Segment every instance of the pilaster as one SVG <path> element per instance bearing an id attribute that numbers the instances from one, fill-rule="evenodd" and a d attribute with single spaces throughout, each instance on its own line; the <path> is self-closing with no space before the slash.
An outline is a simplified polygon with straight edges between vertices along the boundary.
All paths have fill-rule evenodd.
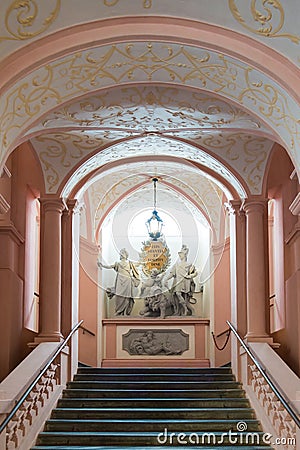
<path id="1" fill-rule="evenodd" d="M 265 238 L 265 229 L 267 218 L 266 209 L 267 203 L 267 199 L 247 199 L 243 205 L 246 216 L 246 246 L 247 252 L 246 263 L 247 285 L 247 339 L 253 341 L 266 341 L 270 339 L 266 330 L 267 313 L 266 309 L 268 296 L 267 289 L 267 262 L 266 258 L 267 254 L 266 249 L 267 242 Z"/>
<path id="2" fill-rule="evenodd" d="M 41 256 L 40 267 L 40 333 L 35 342 L 52 341 L 57 341 L 62 338 L 61 329 L 61 220 L 62 212 L 65 207 L 64 201 L 60 198 L 40 198 L 41 210 L 41 235 L 40 252 Z"/>

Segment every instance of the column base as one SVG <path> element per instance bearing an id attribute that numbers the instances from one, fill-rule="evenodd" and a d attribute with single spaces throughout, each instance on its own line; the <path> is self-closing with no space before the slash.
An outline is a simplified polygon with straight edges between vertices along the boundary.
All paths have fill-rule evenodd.
<path id="1" fill-rule="evenodd" d="M 244 340 L 246 343 L 249 342 L 264 342 L 270 344 L 268 345 L 272 345 L 273 343 L 273 338 L 267 335 L 261 335 L 261 336 L 253 334 L 246 334 Z"/>
<path id="2" fill-rule="evenodd" d="M 62 342 L 64 339 L 63 335 L 60 333 L 54 333 L 52 334 L 41 334 L 38 336 L 34 338 L 34 343 L 38 344 L 44 342 Z"/>

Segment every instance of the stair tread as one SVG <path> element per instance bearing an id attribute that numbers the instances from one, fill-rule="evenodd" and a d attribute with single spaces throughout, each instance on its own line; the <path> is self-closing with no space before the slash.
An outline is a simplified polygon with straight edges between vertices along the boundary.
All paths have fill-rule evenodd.
<path id="1" fill-rule="evenodd" d="M 108 437 L 117 436 L 132 436 L 136 437 L 145 436 L 157 436 L 157 433 L 163 432 L 159 430 L 157 431 L 114 431 L 116 432 L 108 431 L 109 432 L 103 431 L 81 431 L 77 432 L 71 431 L 61 431 L 57 432 L 53 431 L 42 431 L 39 436 L 60 436 L 58 437 L 67 436 L 75 436 L 73 435 L 80 436 L 78 435 L 87 436 L 110 436 Z M 221 436 L 225 433 L 222 431 L 202 431 L 200 430 L 196 432 L 200 435 L 213 434 Z M 257 431 L 253 432 L 250 432 L 258 435 L 262 435 L 266 434 L 262 431 Z M 186 430 L 185 434 L 188 436 L 195 433 L 195 431 L 190 432 Z M 235 435 L 240 433 L 234 432 Z"/>
<path id="2" fill-rule="evenodd" d="M 134 408 L 135 411 L 156 411 L 154 412 L 163 411 L 165 412 L 170 411 L 211 411 L 216 412 L 220 410 L 220 408 L 197 408 L 193 407 L 181 408 L 149 408 Z M 97 408 L 61 408 L 57 407 L 59 408 L 55 408 L 55 411 L 89 411 L 93 412 L 97 411 Z M 119 408 L 99 408 L 99 411 L 109 412 L 114 411 L 119 411 Z M 250 406 L 246 408 L 235 408 L 234 411 L 248 411 L 253 410 Z M 227 412 L 232 411 L 233 408 L 225 407 L 220 411 L 227 411 Z M 133 408 L 122 408 L 122 411 L 127 411 L 129 412 L 133 410 Z"/>
<path id="3" fill-rule="evenodd" d="M 237 424 L 239 421 L 235 419 L 174 419 L 95 419 L 91 420 L 83 419 L 50 419 L 46 422 L 60 423 L 67 422 L 72 423 L 122 423 L 159 423 L 165 422 L 172 423 L 220 423 Z M 259 423 L 258 419 L 247 419 L 247 424 L 255 423 Z"/>
<path id="4" fill-rule="evenodd" d="M 57 445 L 59 446 L 51 445 L 52 446 L 44 445 L 36 445 L 30 450 L 88 450 L 92 448 L 94 450 L 123 450 L 128 449 L 141 450 L 145 450 L 145 447 L 135 446 L 112 446 L 108 445 L 102 446 L 88 446 L 84 445 L 80 446 L 67 446 Z M 262 446 L 247 446 L 247 450 L 270 450 L 269 446 L 260 445 Z M 173 446 L 172 444 L 172 449 L 178 450 L 182 450 L 184 448 L 193 449 L 195 450 L 195 445 L 191 446 L 187 445 L 183 446 Z M 154 445 L 156 446 L 147 446 L 147 450 L 155 450 L 159 449 L 170 448 L 166 445 L 160 446 Z M 233 446 L 229 446 L 214 446 L 215 449 L 226 450 L 232 450 Z M 239 446 L 234 446 L 235 450 L 245 450 L 245 446 Z M 201 446 L 201 450 L 210 450 L 212 447 L 207 447 Z"/>
<path id="5" fill-rule="evenodd" d="M 241 383 L 236 381 L 230 368 L 204 369 L 190 369 L 144 368 L 135 369 L 125 368 L 115 369 L 85 368 L 81 367 L 72 381 L 68 383 L 51 416 L 46 422 L 45 430 L 39 434 L 36 444 L 31 450 L 87 450 L 92 448 L 96 450 L 119 450 L 131 448 L 137 450 L 149 450 L 160 447 L 182 449 L 178 437 L 183 434 L 186 438 L 196 434 L 203 440 L 202 450 L 213 448 L 222 450 L 243 449 L 271 449 L 262 440 L 263 433 L 260 423 L 256 418 Z M 217 440 L 215 446 L 212 441 L 205 441 L 206 436 L 213 435 L 220 439 L 231 430 L 239 435 L 245 435 L 236 431 L 237 425 L 241 421 L 245 422 L 248 431 L 258 436 L 260 445 L 256 443 L 231 445 L 227 435 L 221 445 Z M 163 444 L 157 440 L 159 435 L 163 436 L 167 432 L 167 441 Z M 195 442 L 184 442 L 185 448 L 195 448 Z M 168 438 L 174 433 L 173 445 Z"/>
<path id="6" fill-rule="evenodd" d="M 141 397 L 130 398 L 124 397 L 120 399 L 119 398 L 111 397 L 98 398 L 98 397 L 93 398 L 93 397 L 86 398 L 86 397 L 76 398 L 63 398 L 60 400 L 67 401 L 79 401 L 83 400 L 88 401 L 115 401 L 113 402 L 122 401 L 139 401 L 137 402 L 144 401 L 202 401 L 197 398 L 191 397 L 177 397 L 175 398 L 171 397 L 167 398 L 155 397 L 152 398 L 146 397 L 145 398 Z M 213 400 L 214 401 L 249 401 L 245 398 L 235 397 L 229 399 L 217 398 L 214 397 L 210 398 L 205 398 L 205 401 Z"/>

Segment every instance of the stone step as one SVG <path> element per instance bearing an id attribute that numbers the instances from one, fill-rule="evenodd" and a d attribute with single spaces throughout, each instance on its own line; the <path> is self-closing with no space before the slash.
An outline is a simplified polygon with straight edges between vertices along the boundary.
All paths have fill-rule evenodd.
<path id="1" fill-rule="evenodd" d="M 51 419 L 46 422 L 45 431 L 89 432 L 110 431 L 133 432 L 137 430 L 142 432 L 149 431 L 154 431 L 161 432 L 161 430 L 167 429 L 170 431 L 183 432 L 192 431 L 196 432 L 201 431 L 222 431 L 227 432 L 230 430 L 237 430 L 237 424 L 240 422 L 236 420 L 219 420 L 213 419 L 209 420 L 179 419 L 165 420 L 167 419 L 122 419 L 118 420 L 114 419 L 90 420 L 76 419 Z M 247 425 L 247 431 L 262 431 L 259 421 L 252 419 L 242 423 Z"/>
<path id="2" fill-rule="evenodd" d="M 245 398 L 229 398 L 231 399 L 206 398 L 201 400 L 193 398 L 172 398 L 164 399 L 160 398 L 142 399 L 122 398 L 124 399 L 112 398 L 99 399 L 95 398 L 63 398 L 58 400 L 58 407 L 63 408 L 140 408 L 144 407 L 165 408 L 184 408 L 195 407 L 202 408 L 200 407 L 236 408 L 249 407 L 250 405 L 249 400 Z"/>
<path id="3" fill-rule="evenodd" d="M 232 445 L 232 438 L 236 439 L 238 444 L 243 444 L 243 446 L 252 445 L 265 445 L 263 440 L 264 432 L 252 432 L 251 437 L 246 438 L 246 434 L 231 436 L 227 433 L 218 432 L 210 433 L 201 432 L 190 435 L 190 433 L 184 433 L 184 436 L 180 433 L 173 435 L 172 433 L 142 432 L 76 432 L 47 432 L 45 431 L 39 434 L 36 445 L 46 445 L 50 446 L 59 445 L 87 445 L 91 447 L 99 445 L 109 445 L 144 446 L 146 447 L 161 444 L 173 444 L 175 445 L 182 444 L 182 440 L 195 445 L 204 445 L 211 447 L 226 445 Z"/>
<path id="4" fill-rule="evenodd" d="M 166 409 L 162 408 L 121 408 L 123 409 L 115 408 L 73 408 L 56 408 L 52 411 L 51 418 L 55 418 L 59 419 L 63 418 L 75 420 L 78 419 L 103 419 L 107 418 L 118 419 L 140 419 L 138 418 L 150 419 L 154 418 L 167 420 L 178 419 L 184 419 L 188 418 L 193 419 L 235 419 L 238 421 L 242 421 L 255 418 L 254 410 L 248 407 L 246 408 L 225 408 L 227 407 L 219 408 L 207 408 L 203 407 L 199 408 L 170 408 Z"/>
<path id="5" fill-rule="evenodd" d="M 146 368 L 132 369 L 128 368 L 114 369 L 105 369 L 81 367 L 73 381 L 68 384 L 45 426 L 45 430 L 39 435 L 36 445 L 32 450 L 87 450 L 92 448 L 96 450 L 118 450 L 131 448 L 137 450 L 149 450 L 162 447 L 176 449 L 188 448 L 217 449 L 271 449 L 263 441 L 264 435 L 241 385 L 235 381 L 230 368 L 210 369 Z M 244 422 L 248 433 L 248 440 L 245 431 L 240 437 L 237 427 L 238 422 Z"/>
<path id="6" fill-rule="evenodd" d="M 178 374 L 232 374 L 232 371 L 230 367 L 204 368 L 184 368 L 180 367 L 174 368 L 152 367 L 128 368 L 110 368 L 88 367 L 79 367 L 77 373 L 80 374 L 128 374 L 126 373 L 133 374 L 146 375 L 151 373 L 156 374 L 169 374 L 167 375 Z"/>
<path id="7" fill-rule="evenodd" d="M 175 398 L 188 396 L 190 398 L 245 398 L 245 392 L 241 389 L 235 389 L 195 390 L 165 390 L 128 390 L 124 389 L 122 390 L 114 389 L 116 390 L 106 389 L 67 389 L 63 391 L 63 398 L 107 398 L 107 397 L 120 399 L 125 398 L 151 398 L 159 396 L 161 398 Z"/>
<path id="8" fill-rule="evenodd" d="M 131 373 L 125 374 L 94 374 L 88 373 L 86 374 L 76 374 L 74 377 L 74 381 L 95 381 L 112 382 L 133 382 L 137 381 L 152 382 L 158 381 L 163 383 L 168 382 L 168 383 L 173 381 L 180 382 L 188 382 L 193 381 L 202 382 L 200 381 L 207 382 L 234 381 L 235 377 L 231 374 L 197 374 L 190 373 L 186 374 L 169 374 L 165 373 L 159 374 L 135 374 Z"/>
<path id="9" fill-rule="evenodd" d="M 241 389 L 241 383 L 230 381 L 192 381 L 182 382 L 172 381 L 157 381 L 147 382 L 142 380 L 133 382 L 129 381 L 128 382 L 112 381 L 106 383 L 101 381 L 72 381 L 67 383 L 67 388 L 74 389 L 117 389 L 124 390 L 122 389 L 135 390 L 166 390 L 166 382 L 169 389 L 176 390 L 191 390 L 189 389 L 197 390 L 226 389 Z"/>
<path id="10" fill-rule="evenodd" d="M 91 446 L 64 446 L 57 446 L 53 445 L 49 446 L 39 445 L 32 447 L 32 450 L 90 450 Z M 130 449 L 137 450 L 145 450 L 145 447 L 135 446 L 93 446 L 93 450 L 126 450 Z M 214 445 L 213 447 L 217 450 L 232 450 L 233 447 L 236 450 L 245 450 L 245 446 L 234 445 L 226 446 L 220 446 Z M 183 448 L 193 449 L 198 448 L 194 445 L 190 446 L 189 445 L 179 446 L 174 446 L 164 445 L 163 448 L 175 450 L 183 450 Z M 249 445 L 246 450 L 270 450 L 270 446 L 253 446 Z M 158 446 L 147 446 L 147 450 L 157 450 Z M 201 450 L 210 450 L 212 447 L 201 446 Z"/>

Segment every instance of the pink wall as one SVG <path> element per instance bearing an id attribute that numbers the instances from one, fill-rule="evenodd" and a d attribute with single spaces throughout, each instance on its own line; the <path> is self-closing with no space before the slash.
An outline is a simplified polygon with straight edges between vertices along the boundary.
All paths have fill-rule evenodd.
<path id="1" fill-rule="evenodd" d="M 38 193 L 43 187 L 40 167 L 36 160 L 30 147 L 24 144 L 13 153 L 8 164 L 11 170 L 12 176 L 9 180 L 11 194 L 11 198 L 7 199 L 11 206 L 9 214 L 5 221 L 0 221 L 0 303 L 1 313 L 0 318 L 1 340 L 0 363 L 0 379 L 4 378 L 29 352 L 28 343 L 33 341 L 35 334 L 24 327 L 23 308 L 24 297 L 25 269 L 26 260 L 24 239 L 26 231 L 26 209 L 27 189 L 30 185 L 33 191 Z"/>
<path id="2" fill-rule="evenodd" d="M 226 321 L 231 319 L 231 302 L 230 279 L 230 246 L 229 239 L 226 239 L 225 245 L 215 246 L 213 248 L 214 257 L 216 261 L 220 260 L 216 268 L 214 275 L 214 332 L 217 336 L 228 328 Z M 221 351 L 215 348 L 215 366 L 220 366 L 229 362 L 231 358 L 230 345 L 230 340 L 225 349 Z M 217 339 L 217 343 L 221 348 L 223 346 L 226 336 L 223 336 Z M 220 256 L 220 252 L 222 252 L 221 259 Z"/>
<path id="3" fill-rule="evenodd" d="M 291 180 L 290 176 L 294 169 L 290 159 L 285 151 L 278 145 L 273 153 L 270 163 L 267 181 L 267 187 L 269 198 L 281 196 L 282 201 L 283 233 L 282 238 L 284 242 L 284 260 L 282 264 L 282 268 L 284 272 L 284 306 L 285 326 L 273 334 L 274 341 L 280 343 L 280 347 L 277 351 L 278 353 L 290 367 L 293 371 L 300 375 L 300 350 L 299 346 L 300 294 L 300 267 L 295 256 L 299 251 L 300 234 L 297 230 L 297 217 L 290 212 L 289 207 L 293 201 L 297 194 L 298 184 L 296 179 Z"/>
<path id="4" fill-rule="evenodd" d="M 96 281 L 98 268 L 97 267 L 96 261 L 98 253 L 98 248 L 81 237 L 80 244 L 80 262 L 79 285 L 79 320 L 83 319 L 84 321 L 83 326 L 96 334 L 96 336 L 92 336 L 88 333 L 84 333 L 80 329 L 79 340 L 79 361 L 92 366 L 97 366 L 97 307 L 98 289 Z"/>

